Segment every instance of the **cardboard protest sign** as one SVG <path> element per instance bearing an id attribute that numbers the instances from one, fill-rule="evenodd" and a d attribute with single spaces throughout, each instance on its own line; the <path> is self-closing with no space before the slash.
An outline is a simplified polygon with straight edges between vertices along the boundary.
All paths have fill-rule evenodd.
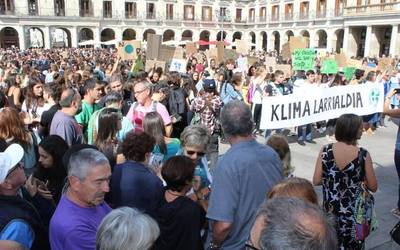
<path id="1" fill-rule="evenodd" d="M 321 73 L 326 74 L 336 74 L 338 71 L 338 67 L 337 62 L 333 59 L 326 59 L 322 61 Z"/>
<path id="2" fill-rule="evenodd" d="M 198 63 L 202 64 L 207 61 L 207 57 L 205 53 L 203 52 L 199 52 L 195 54 L 194 53 L 194 57 L 197 59 Z"/>
<path id="3" fill-rule="evenodd" d="M 307 48 L 307 39 L 306 37 L 302 37 L 300 36 L 296 37 L 292 36 L 289 41 L 290 52 L 292 53 L 297 49 L 303 49 Z"/>
<path id="4" fill-rule="evenodd" d="M 213 48 L 206 50 L 205 53 L 208 59 L 215 58 L 213 59 L 217 59 L 218 55 L 218 49 L 216 48 Z"/>
<path id="5" fill-rule="evenodd" d="M 154 67 L 156 68 L 161 67 L 165 72 L 165 68 L 166 62 L 164 61 L 150 60 L 146 60 L 145 69 L 146 72 L 148 72 Z"/>
<path id="6" fill-rule="evenodd" d="M 224 60 L 232 59 L 235 60 L 238 58 L 238 55 L 235 50 L 231 49 L 226 49 L 224 50 L 224 54 L 223 56 Z"/>
<path id="7" fill-rule="evenodd" d="M 121 41 L 118 45 L 118 54 L 122 61 L 123 60 L 135 60 L 137 57 L 138 53 L 140 53 L 141 45 L 141 41 L 131 40 L 129 41 Z"/>
<path id="8" fill-rule="evenodd" d="M 362 67 L 362 62 L 361 60 L 351 59 L 347 59 L 347 66 L 350 67 L 355 67 L 357 69 L 361 69 Z"/>
<path id="9" fill-rule="evenodd" d="M 170 46 L 162 45 L 161 46 L 158 58 L 160 61 L 164 61 L 168 62 L 169 61 L 173 58 L 174 58 L 175 48 Z"/>
<path id="10" fill-rule="evenodd" d="M 387 70 L 391 70 L 393 68 L 392 65 L 392 59 L 390 58 L 383 58 L 379 60 L 378 63 L 377 69 L 382 71 Z"/>
<path id="11" fill-rule="evenodd" d="M 236 48 L 236 52 L 243 55 L 247 55 L 249 50 L 249 46 L 247 45 L 249 45 L 246 41 L 238 39 L 235 40 Z"/>
<path id="12" fill-rule="evenodd" d="M 220 41 L 218 41 L 217 44 L 217 60 L 219 63 L 223 61 L 224 57 L 224 42 Z"/>
<path id="13" fill-rule="evenodd" d="M 267 71 L 271 72 L 270 73 L 274 72 L 274 71 L 276 67 L 276 58 L 274 57 L 267 57 L 266 56 L 265 61 L 264 65 L 266 66 Z"/>
<path id="14" fill-rule="evenodd" d="M 310 70 L 314 68 L 315 59 L 316 53 L 314 49 L 296 49 L 293 53 L 293 62 L 292 62 L 294 71 L 295 70 Z"/>
<path id="15" fill-rule="evenodd" d="M 247 57 L 239 57 L 236 62 L 237 62 L 237 65 L 241 72 L 246 72 L 248 67 L 248 61 Z"/>
<path id="16" fill-rule="evenodd" d="M 174 53 L 173 58 L 182 59 L 184 58 L 184 49 L 181 47 L 175 47 L 174 49 Z"/>
<path id="17" fill-rule="evenodd" d="M 186 71 L 187 61 L 184 59 L 177 59 L 173 58 L 171 62 L 171 64 L 169 70 L 170 72 L 175 71 L 181 73 L 186 73 Z"/>
<path id="18" fill-rule="evenodd" d="M 196 43 L 191 42 L 187 42 L 189 43 L 186 43 L 186 54 L 187 56 L 192 55 L 197 53 L 197 48 Z"/>
<path id="19" fill-rule="evenodd" d="M 335 59 L 337 63 L 338 67 L 345 67 L 349 66 L 347 64 L 347 58 L 345 54 L 344 53 L 340 53 L 335 55 Z"/>
<path id="20" fill-rule="evenodd" d="M 292 68 L 290 64 L 277 64 L 275 68 L 275 70 L 280 70 L 284 72 L 285 78 L 290 78 L 292 74 Z"/>
<path id="21" fill-rule="evenodd" d="M 147 34 L 147 54 L 146 52 L 147 59 L 157 59 L 159 56 L 159 54 L 161 46 L 162 37 L 161 35 L 151 34 Z"/>
<path id="22" fill-rule="evenodd" d="M 287 61 L 288 60 L 291 58 L 291 54 L 290 47 L 289 43 L 285 43 L 284 45 L 283 43 L 281 55 L 283 60 Z"/>
<path id="23" fill-rule="evenodd" d="M 347 80 L 351 80 L 357 68 L 355 67 L 344 67 L 343 70 L 345 76 Z"/>

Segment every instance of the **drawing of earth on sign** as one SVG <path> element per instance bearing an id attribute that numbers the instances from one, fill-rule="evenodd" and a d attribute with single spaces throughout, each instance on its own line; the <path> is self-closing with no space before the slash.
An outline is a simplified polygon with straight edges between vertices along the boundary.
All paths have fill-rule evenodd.
<path id="1" fill-rule="evenodd" d="M 375 88 L 371 90 L 369 95 L 369 99 L 370 103 L 374 106 L 377 106 L 378 102 L 379 102 L 380 92 L 378 88 Z"/>
<path id="2" fill-rule="evenodd" d="M 134 52 L 134 48 L 131 44 L 127 44 L 129 45 L 126 45 L 124 49 L 125 51 L 125 53 L 130 54 L 132 54 Z"/>

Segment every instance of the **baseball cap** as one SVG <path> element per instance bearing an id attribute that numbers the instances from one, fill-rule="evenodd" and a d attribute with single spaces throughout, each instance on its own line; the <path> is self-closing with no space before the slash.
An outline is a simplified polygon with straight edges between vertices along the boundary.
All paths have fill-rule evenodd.
<path id="1" fill-rule="evenodd" d="M 205 78 L 207 79 L 203 79 L 203 85 L 204 89 L 214 89 L 216 88 L 216 84 L 214 79 Z"/>
<path id="2" fill-rule="evenodd" d="M 24 155 L 24 149 L 18 144 L 10 144 L 5 151 L 0 153 L 0 183 L 4 182 L 10 170 L 16 166 L 22 159 Z"/>

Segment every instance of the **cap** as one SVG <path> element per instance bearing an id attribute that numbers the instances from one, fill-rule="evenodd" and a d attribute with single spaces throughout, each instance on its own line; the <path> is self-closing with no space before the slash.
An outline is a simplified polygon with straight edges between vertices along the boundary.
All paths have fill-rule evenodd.
<path id="1" fill-rule="evenodd" d="M 10 144 L 5 151 L 0 153 L 0 183 L 4 182 L 10 170 L 18 164 L 22 159 L 24 155 L 24 149 L 18 144 Z"/>
<path id="2" fill-rule="evenodd" d="M 216 84 L 214 79 L 209 79 L 207 78 L 203 80 L 203 85 L 204 89 L 214 89 L 216 88 Z"/>

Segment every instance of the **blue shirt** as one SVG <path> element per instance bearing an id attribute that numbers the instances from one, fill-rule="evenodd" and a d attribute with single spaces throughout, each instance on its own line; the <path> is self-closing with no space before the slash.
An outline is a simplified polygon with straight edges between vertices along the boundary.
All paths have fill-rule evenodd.
<path id="1" fill-rule="evenodd" d="M 34 232 L 27 222 L 24 222 L 26 221 L 20 219 L 16 219 L 8 223 L 6 227 L 1 231 L 0 236 L 0 240 L 9 240 L 17 242 L 27 249 L 31 249 L 35 236 Z"/>
<path id="2" fill-rule="evenodd" d="M 231 230 L 221 247 L 225 250 L 236 250 L 245 248 L 245 243 L 248 237 L 255 218 L 254 217 L 259 206 L 265 199 L 267 192 L 277 183 L 283 179 L 282 163 L 277 153 L 271 147 L 260 144 L 255 140 L 251 140 L 234 144 L 217 162 L 213 176 L 213 181 L 211 187 L 211 193 L 209 206 L 207 216 L 210 220 L 232 223 Z M 209 243 L 212 238 L 212 232 L 209 232 L 207 242 Z M 211 224 L 210 229 L 213 229 Z"/>

